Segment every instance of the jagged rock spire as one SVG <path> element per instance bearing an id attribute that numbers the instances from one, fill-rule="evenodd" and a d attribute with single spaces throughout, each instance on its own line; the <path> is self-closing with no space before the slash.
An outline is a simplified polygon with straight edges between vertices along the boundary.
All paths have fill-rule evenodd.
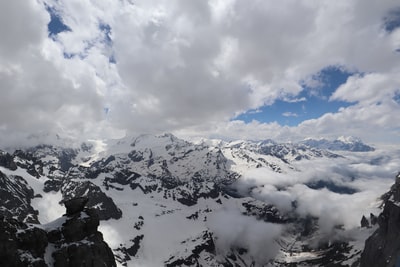
<path id="1" fill-rule="evenodd" d="M 84 209 L 89 200 L 89 198 L 87 197 L 76 197 L 78 198 L 73 198 L 65 201 L 63 202 L 66 208 L 66 214 L 67 216 L 71 216 L 80 212 Z"/>

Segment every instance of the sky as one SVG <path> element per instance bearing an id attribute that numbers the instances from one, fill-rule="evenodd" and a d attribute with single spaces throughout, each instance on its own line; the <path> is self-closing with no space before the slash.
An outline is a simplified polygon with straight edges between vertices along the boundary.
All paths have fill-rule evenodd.
<path id="1" fill-rule="evenodd" d="M 400 143 L 400 6 L 396 0 L 303 0 L 262 1 L 228 0 L 172 0 L 168 1 L 154 0 L 96 0 L 15 0 L 0 2 L 0 91 L 0 143 L 17 143 L 28 136 L 45 136 L 50 133 L 77 139 L 93 139 L 112 138 L 144 133 L 156 134 L 170 132 L 182 137 L 204 137 L 208 138 L 295 141 L 310 137 L 334 138 L 343 135 L 357 136 L 369 143 Z"/>

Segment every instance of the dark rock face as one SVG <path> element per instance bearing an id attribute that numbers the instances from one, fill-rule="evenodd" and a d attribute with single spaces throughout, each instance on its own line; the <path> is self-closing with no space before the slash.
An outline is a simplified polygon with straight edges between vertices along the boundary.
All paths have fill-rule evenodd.
<path id="1" fill-rule="evenodd" d="M 99 217 L 94 209 L 83 209 L 82 205 L 88 200 L 82 199 L 72 200 L 66 203 L 67 208 L 76 208 L 79 206 L 79 211 L 73 209 L 74 212 L 66 215 L 47 225 L 38 225 L 28 224 L 9 217 L 0 216 L 0 262 L 2 267 L 45 267 L 49 266 L 62 267 L 96 267 L 100 266 L 109 267 L 115 267 L 116 265 L 114 256 L 111 250 L 104 241 L 101 233 L 97 230 L 99 223 Z M 46 262 L 51 256 L 53 263 Z"/>
<path id="2" fill-rule="evenodd" d="M 244 213 L 243 214 L 256 217 L 258 220 L 262 220 L 266 222 L 279 223 L 284 223 L 286 219 L 279 212 L 277 208 L 271 205 L 269 205 L 259 201 L 246 201 L 248 202 L 243 202 L 242 205 L 245 209 Z"/>
<path id="3" fill-rule="evenodd" d="M 24 223 L 18 221 L 14 219 L 1 216 L 0 219 L 0 262 L 2 267 L 21 267 L 25 266 L 40 267 L 46 267 L 44 256 L 47 245 L 47 235 L 45 231 L 39 228 L 31 227 Z"/>
<path id="4" fill-rule="evenodd" d="M 364 215 L 361 220 L 361 227 L 366 227 L 366 228 L 370 227 L 370 225 L 368 220 Z"/>
<path id="5" fill-rule="evenodd" d="M 11 170 L 16 170 L 17 168 L 17 166 L 15 162 L 14 161 L 13 157 L 9 154 L 5 152 L 0 151 L 0 166 L 4 167 Z"/>
<path id="6" fill-rule="evenodd" d="M 87 197 L 81 197 L 77 198 L 71 199 L 63 202 L 66 208 L 66 214 L 67 216 L 71 216 L 82 211 L 83 211 L 84 208 L 89 200 Z"/>
<path id="7" fill-rule="evenodd" d="M 124 262 L 122 264 L 123 266 L 127 266 L 126 261 L 130 260 L 133 257 L 135 257 L 139 250 L 141 245 L 141 241 L 143 240 L 144 236 L 145 235 L 138 235 L 133 239 L 129 241 L 133 243 L 132 244 L 130 247 L 124 247 L 122 246 L 116 249 L 116 251 L 121 253 L 123 255 L 121 256 L 117 256 L 117 258 L 120 262 Z"/>
<path id="8" fill-rule="evenodd" d="M 43 176 L 43 164 L 36 158 L 30 153 L 25 152 L 21 150 L 16 150 L 13 154 L 13 159 L 17 166 L 24 169 L 31 175 L 37 178 L 39 178 L 42 174 Z"/>
<path id="9" fill-rule="evenodd" d="M 122 213 L 120 209 L 116 206 L 112 199 L 105 194 L 99 187 L 91 182 L 87 181 L 82 182 L 80 181 L 65 181 L 61 189 L 64 199 L 75 199 L 79 197 L 88 197 L 87 207 L 95 207 L 98 213 L 101 220 L 107 220 L 112 218 L 117 219 L 122 218 Z M 80 201 L 74 200 L 75 201 L 79 202 Z M 68 214 L 68 208 L 67 211 Z"/>
<path id="10" fill-rule="evenodd" d="M 32 189 L 22 177 L 12 175 L 8 176 L 4 174 L 0 170 L 0 214 L 10 218 L 14 218 L 21 221 L 32 223 L 39 223 L 37 216 L 38 212 L 31 207 L 31 201 L 34 197 L 34 192 Z"/>
<path id="11" fill-rule="evenodd" d="M 197 244 L 189 245 L 190 248 L 186 251 L 187 255 L 173 256 L 167 261 L 165 262 L 165 266 L 169 267 L 188 266 L 203 266 L 198 261 L 200 253 L 207 253 L 215 256 L 216 251 L 215 250 L 215 246 L 212 234 L 210 232 L 206 231 L 196 238 L 191 241 L 201 241 Z M 225 264 L 222 266 L 230 266 Z M 188 242 L 187 240 L 183 242 Z"/>
<path id="12" fill-rule="evenodd" d="M 378 219 L 372 212 L 370 215 L 370 219 L 371 225 L 376 225 L 378 221 Z"/>
<path id="13" fill-rule="evenodd" d="M 39 145 L 35 147 L 32 147 L 26 151 L 42 161 L 44 160 L 42 159 L 49 155 L 53 156 L 58 160 L 55 162 L 51 163 L 55 169 L 59 170 L 63 172 L 67 172 L 70 168 L 74 166 L 74 164 L 72 164 L 72 160 L 76 157 L 77 153 L 77 151 L 73 149 L 69 148 L 64 148 L 50 145 L 46 145 L 42 144 L 44 145 Z"/>
<path id="14" fill-rule="evenodd" d="M 86 209 L 80 212 L 76 212 L 71 216 L 65 215 L 61 218 L 65 220 L 62 226 L 49 229 L 49 241 L 53 244 L 54 250 L 52 254 L 55 267 L 70 267 L 74 266 L 89 267 L 87 266 L 94 267 L 101 266 L 112 267 L 116 266 L 114 256 L 111 250 L 105 242 L 104 242 L 102 234 L 97 229 L 99 222 L 99 217 L 94 209 Z M 82 199 L 79 199 L 80 204 Z"/>
<path id="15" fill-rule="evenodd" d="M 373 235 L 366 240 L 365 248 L 361 256 L 361 260 L 360 267 L 373 267 L 378 266 L 383 267 L 387 266 L 389 267 L 396 266 L 400 261 L 400 174 L 397 174 L 396 181 L 389 192 L 384 197 L 385 199 L 383 212 L 379 215 L 377 220 L 379 227 L 373 234 Z"/>

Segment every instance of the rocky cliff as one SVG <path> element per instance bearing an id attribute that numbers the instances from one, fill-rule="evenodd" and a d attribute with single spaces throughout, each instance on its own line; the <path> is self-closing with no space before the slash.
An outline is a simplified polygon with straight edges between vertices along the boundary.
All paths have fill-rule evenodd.
<path id="1" fill-rule="evenodd" d="M 378 220 L 379 227 L 373 234 L 373 235 L 366 240 L 365 247 L 361 257 L 361 267 L 374 267 L 378 266 L 383 267 L 388 266 L 386 267 L 400 266 L 400 172 L 396 178 L 395 184 L 391 187 L 390 191 L 383 196 L 384 202 L 384 207 L 382 213 L 379 215 Z"/>
<path id="2" fill-rule="evenodd" d="M 112 267 L 116 266 L 114 256 L 111 250 L 104 241 L 101 233 L 97 230 L 99 223 L 99 217 L 95 210 L 83 208 L 88 199 L 80 198 L 64 202 L 68 212 L 60 218 L 46 225 L 32 224 L 19 221 L 16 219 L 4 216 L 0 216 L 0 261 L 2 267 L 20 267 L 24 266 L 37 267 L 44 267 L 48 266 L 61 267 L 92 267 L 103 266 Z"/>

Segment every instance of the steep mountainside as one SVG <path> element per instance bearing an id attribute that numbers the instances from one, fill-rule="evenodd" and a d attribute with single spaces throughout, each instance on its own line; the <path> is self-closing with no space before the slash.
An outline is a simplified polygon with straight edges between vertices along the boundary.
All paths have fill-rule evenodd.
<path id="1" fill-rule="evenodd" d="M 11 217 L 0 215 L 0 258 L 1 266 L 6 267 L 19 267 L 28 266 L 37 267 L 54 266 L 58 267 L 75 266 L 96 267 L 101 266 L 108 267 L 112 267 L 116 266 L 115 259 L 112 251 L 104 241 L 102 235 L 97 229 L 99 225 L 99 217 L 94 209 L 84 209 L 84 204 L 76 207 L 76 202 L 81 202 L 81 199 L 74 199 L 66 202 L 67 213 L 60 218 L 47 224 L 42 225 L 25 223 Z"/>
<path id="2" fill-rule="evenodd" d="M 384 200 L 384 207 L 382 212 L 379 216 L 377 220 L 379 227 L 373 234 L 373 235 L 366 240 L 365 249 L 362 254 L 361 259 L 361 267 L 386 266 L 399 266 L 400 262 L 400 187 L 400 174 L 398 174 L 396 178 L 395 184 L 391 187 L 390 191 L 383 196 Z"/>
<path id="3" fill-rule="evenodd" d="M 253 194 L 266 189 L 267 180 L 261 184 L 254 184 L 242 178 L 249 172 L 257 170 L 265 176 L 290 177 L 300 176 L 299 166 L 321 160 L 346 160 L 338 154 L 299 144 L 280 144 L 272 141 L 219 143 L 211 146 L 205 142 L 197 144 L 184 141 L 170 134 L 158 136 L 144 135 L 137 137 L 105 142 L 89 142 L 73 148 L 51 145 L 43 145 L 15 151 L 12 155 L 2 151 L 0 158 L 0 184 L 2 208 L 0 214 L 5 218 L 23 223 L 43 223 L 35 228 L 47 230 L 47 224 L 61 216 L 62 209 L 60 202 L 86 196 L 88 210 L 76 218 L 93 218 L 92 211 L 96 211 L 100 224 L 99 228 L 112 250 L 119 266 L 269 266 L 349 266 L 358 261 L 365 238 L 373 228 L 356 229 L 358 238 L 348 237 L 348 233 L 340 223 L 334 223 L 328 233 L 320 230 L 320 218 L 312 212 L 305 214 L 303 204 L 296 199 L 291 199 L 288 208 L 277 207 L 261 194 Z M 355 194 L 346 187 L 318 178 L 319 183 L 307 183 L 304 188 L 313 192 L 333 192 L 338 189 L 335 194 Z M 285 194 L 289 187 L 283 184 L 274 194 Z M 47 263 L 67 255 L 53 253 Z M 237 187 L 243 180 L 247 187 Z M 91 228 L 96 232 L 98 226 Z M 62 244 L 58 241 L 51 244 Z"/>

